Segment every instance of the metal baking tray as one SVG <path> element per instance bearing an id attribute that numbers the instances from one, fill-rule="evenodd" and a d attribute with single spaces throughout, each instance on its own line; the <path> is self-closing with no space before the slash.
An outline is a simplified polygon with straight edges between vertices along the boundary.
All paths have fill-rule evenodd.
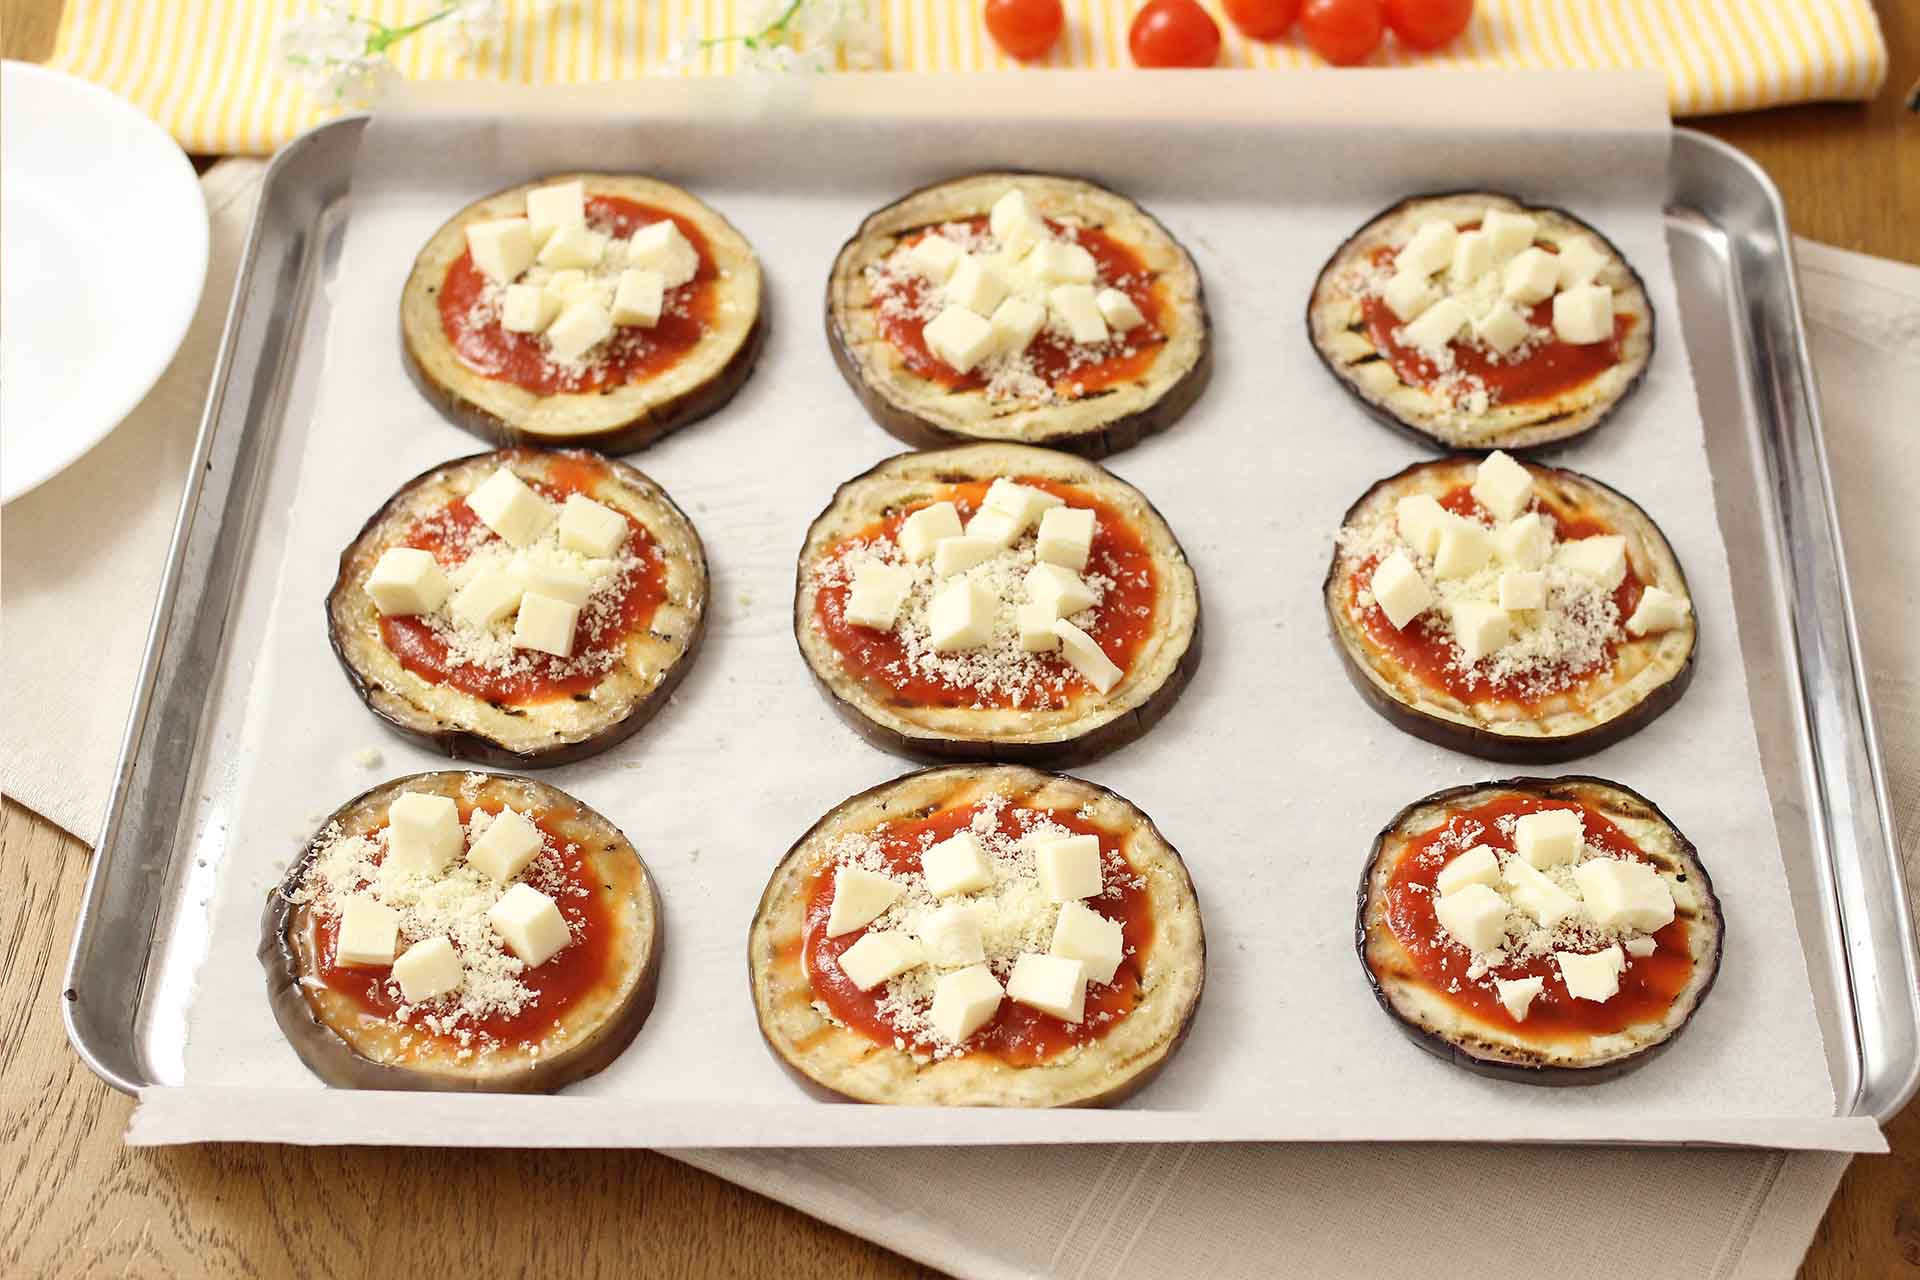
<path id="1" fill-rule="evenodd" d="M 1669 239 L 1730 561 L 1762 753 L 1841 1115 L 1888 1120 L 1920 1082 L 1920 991 L 1909 911 L 1865 687 L 1782 207 L 1768 178 L 1736 151 L 1700 133 L 1678 130 L 1672 144 Z M 184 1083 L 183 1017 L 207 940 L 206 911 L 228 823 L 238 707 L 252 680 L 252 661 L 228 637 L 258 634 L 272 586 L 246 578 L 256 545 L 272 546 L 292 500 L 291 481 L 269 467 L 284 421 L 312 404 L 330 305 L 324 283 L 342 248 L 352 167 L 366 120 L 352 117 L 318 127 L 285 147 L 271 165 L 244 255 L 149 638 L 147 653 L 70 957 L 62 1007 L 69 1037 L 84 1062 L 121 1091 Z"/>

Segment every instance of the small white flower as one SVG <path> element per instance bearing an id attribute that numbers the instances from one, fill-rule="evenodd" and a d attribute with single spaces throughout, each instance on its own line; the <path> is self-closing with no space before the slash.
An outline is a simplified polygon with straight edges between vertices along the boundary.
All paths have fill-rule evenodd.
<path id="1" fill-rule="evenodd" d="M 327 3 L 312 17 L 284 24 L 275 34 L 273 44 L 274 56 L 311 94 L 333 105 L 360 107 L 371 105 L 390 87 L 396 75 L 384 56 L 367 52 L 374 29 L 371 24 L 350 15 L 340 3 Z"/>
<path id="2" fill-rule="evenodd" d="M 675 41 L 660 69 L 668 73 L 679 73 L 698 64 L 706 46 L 705 40 L 697 27 Z"/>
<path id="3" fill-rule="evenodd" d="M 505 0 L 456 0 L 451 6 L 452 13 L 445 21 L 436 23 L 430 30 L 436 30 L 463 55 L 470 55 L 479 47 L 503 36 L 505 24 Z"/>

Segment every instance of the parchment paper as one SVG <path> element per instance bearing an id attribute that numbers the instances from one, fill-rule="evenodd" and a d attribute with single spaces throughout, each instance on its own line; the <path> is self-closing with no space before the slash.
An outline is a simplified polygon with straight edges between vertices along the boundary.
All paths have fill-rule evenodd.
<path id="1" fill-rule="evenodd" d="M 335 277 L 324 389 L 310 427 L 270 625 L 259 654 L 231 832 L 187 1036 L 186 1084 L 145 1093 L 130 1141 L 242 1140 L 703 1147 L 1268 1139 L 1684 1141 L 1882 1149 L 1870 1121 L 1838 1120 L 1757 757 L 1720 538 L 1660 218 L 1668 141 L 1655 78 L 1339 74 L 1276 80 L 1249 100 L 1245 81 L 1148 77 L 1035 81 L 1020 100 L 981 103 L 984 83 L 918 78 L 914 110 L 879 116 L 899 82 L 681 86 L 494 94 L 479 117 L 465 92 L 418 95 L 369 126 L 355 178 L 352 221 Z M 1206 658 L 1176 708 L 1143 740 L 1080 771 L 1140 804 L 1188 859 L 1211 941 L 1208 992 L 1190 1040 L 1159 1080 L 1124 1109 L 1051 1114 L 835 1106 L 809 1101 L 761 1045 L 745 983 L 744 939 L 764 879 L 787 846 L 839 799 L 912 767 L 861 743 L 823 702 L 791 640 L 793 561 L 805 528 L 839 482 L 899 449 L 861 410 L 831 364 L 819 322 L 830 259 L 864 214 L 917 184 L 999 164 L 1086 173 L 1142 200 L 1196 255 L 1214 315 L 1214 384 L 1178 427 L 1110 462 L 1157 503 L 1193 557 L 1209 617 Z M 324 1092 L 277 1032 L 255 958 L 261 901 L 319 817 L 377 780 L 445 763 L 389 735 L 354 699 L 328 650 L 320 610 L 340 549 L 391 490 L 418 471 L 484 447 L 437 416 L 401 368 L 395 309 L 414 252 L 450 213 L 476 196 L 553 170 L 591 167 L 659 172 L 707 197 L 754 242 L 768 275 L 773 335 L 758 371 L 731 407 L 631 459 L 667 487 L 700 527 L 713 568 L 708 644 L 669 707 L 637 737 L 598 759 L 542 774 L 612 817 L 646 857 L 663 891 L 670 940 L 657 1010 L 626 1055 L 564 1099 L 394 1098 Z M 1301 326 L 1307 289 L 1330 250 L 1377 209 L 1413 191 L 1483 184 L 1574 209 L 1615 240 L 1647 280 L 1661 339 L 1645 385 L 1608 427 L 1554 457 L 1626 490 L 1662 523 L 1687 569 L 1702 628 L 1698 676 L 1679 708 L 1627 742 L 1559 771 L 1608 775 L 1649 794 L 1699 845 L 1729 920 L 1719 985 L 1673 1051 L 1635 1076 L 1597 1089 L 1541 1089 L 1476 1079 L 1414 1049 L 1375 1005 L 1351 946 L 1354 889 L 1373 834 L 1402 804 L 1433 789 L 1516 772 L 1417 742 L 1376 718 L 1349 687 L 1327 637 L 1318 591 L 1341 512 L 1365 487 L 1423 452 L 1365 417 L 1318 365 Z M 376 771 L 352 762 L 370 744 L 385 754 Z"/>

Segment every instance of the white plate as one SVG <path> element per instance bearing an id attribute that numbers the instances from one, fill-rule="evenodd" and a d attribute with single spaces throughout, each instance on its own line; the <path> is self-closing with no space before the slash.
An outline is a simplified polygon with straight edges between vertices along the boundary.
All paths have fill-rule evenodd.
<path id="1" fill-rule="evenodd" d="M 11 502 L 76 461 L 130 413 L 168 367 L 194 316 L 206 275 L 209 221 L 194 169 L 171 137 L 126 101 L 86 81 L 11 60 L 0 65 L 0 264 L 0 501 Z"/>

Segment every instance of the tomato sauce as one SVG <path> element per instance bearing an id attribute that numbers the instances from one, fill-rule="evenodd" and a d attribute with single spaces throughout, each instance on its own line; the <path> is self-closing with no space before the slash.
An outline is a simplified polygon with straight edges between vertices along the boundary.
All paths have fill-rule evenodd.
<path id="1" fill-rule="evenodd" d="M 1095 258 L 1098 279 L 1128 294 L 1146 321 L 1129 332 L 1125 343 L 1133 352 L 1119 351 L 1100 360 L 1083 363 L 1086 349 L 1066 338 L 1042 330 L 1025 349 L 1034 371 L 1063 399 L 1078 399 L 1145 375 L 1167 339 L 1163 321 L 1164 311 L 1157 280 L 1136 251 L 1097 229 L 1079 228 L 1077 242 Z M 904 300 L 901 309 L 875 308 L 880 330 L 913 373 L 954 390 L 978 390 L 987 386 L 988 378 L 977 369 L 962 375 L 932 354 L 924 340 L 925 321 L 915 315 L 933 286 L 917 275 L 891 279 L 875 291 L 875 303 L 893 296 Z M 984 232 L 989 222 L 984 216 L 960 221 L 976 232 Z M 1058 235 L 1067 228 L 1049 219 L 1048 227 Z M 901 241 L 910 246 L 930 229 Z"/>
<path id="2" fill-rule="evenodd" d="M 602 982 L 609 970 L 613 927 L 610 910 L 582 851 L 538 816 L 529 814 L 557 852 L 568 885 L 589 891 L 582 896 L 567 891 L 554 897 L 576 940 L 537 968 L 524 969 L 517 980 L 534 994 L 518 1014 L 462 1019 L 459 1028 L 510 1045 L 530 1046 L 541 1042 L 572 1001 Z M 407 1003 L 388 985 L 391 967 L 338 966 L 335 959 L 339 920 L 315 911 L 309 915 L 318 970 L 315 976 L 329 989 L 347 997 L 372 1018 L 389 1019 Z M 406 1024 L 418 1034 L 449 1044 L 458 1044 L 457 1035 L 439 1036 L 415 1019 Z M 463 825 L 475 808 L 464 800 L 458 802 Z"/>
<path id="3" fill-rule="evenodd" d="M 448 685 L 470 695 L 504 706 L 525 706 L 588 693 L 618 661 L 628 637 L 647 627 L 666 595 L 666 565 L 646 527 L 624 512 L 630 530 L 627 550 L 639 563 L 618 581 L 606 624 L 593 633 L 584 613 L 576 624 L 572 658 L 558 659 L 533 651 L 519 651 L 532 661 L 530 668 L 504 672 L 453 659 L 445 642 L 424 617 L 413 615 L 381 616 L 380 625 L 383 641 L 403 667 L 431 683 Z M 444 570 L 454 569 L 470 555 L 470 537 L 480 521 L 463 499 L 456 499 L 440 510 L 416 522 L 399 545 L 432 551 Z M 542 497 L 559 504 L 574 491 L 589 495 L 601 472 L 589 463 L 563 459 L 549 462 L 547 478 L 526 481 Z"/>
<path id="4" fill-rule="evenodd" d="M 985 1052 L 1014 1067 L 1040 1064 L 1069 1047 L 1098 1040 L 1130 1013 L 1140 1001 L 1140 967 L 1154 932 L 1148 893 L 1123 879 L 1119 898 L 1104 895 L 1083 901 L 1088 908 L 1121 924 L 1125 954 L 1109 985 L 1089 984 L 1082 1023 L 1068 1023 L 1005 998 L 993 1018 L 965 1042 L 969 1052 Z M 808 886 L 801 953 L 815 994 L 839 1020 L 884 1047 L 904 1039 L 913 1053 L 932 1054 L 935 1045 L 901 1031 L 879 1008 L 886 984 L 863 993 L 842 972 L 837 958 L 865 934 L 864 928 L 829 939 L 825 932 L 834 892 L 833 866 L 816 870 Z M 891 870 L 898 873 L 919 872 L 921 838 L 930 833 L 936 842 L 966 828 L 981 808 L 978 804 L 887 824 L 872 832 Z M 1120 837 L 1065 810 L 1021 810 L 1007 805 L 999 815 L 999 831 L 1011 837 L 1025 831 L 1017 816 L 1048 820 L 1075 833 L 1099 838 L 1104 859 L 1123 854 Z"/>
<path id="5" fill-rule="evenodd" d="M 1557 979 L 1558 967 L 1551 955 L 1531 958 L 1515 957 L 1489 971 L 1486 980 L 1541 977 L 1547 980 L 1523 1022 L 1513 1019 L 1494 992 L 1466 979 L 1467 957 L 1456 945 L 1445 943 L 1434 910 L 1437 875 L 1452 858 L 1479 843 L 1510 852 L 1515 845 L 1497 825 L 1498 818 L 1552 809 L 1578 809 L 1583 815 L 1586 841 L 1613 856 L 1650 861 L 1626 833 L 1595 810 L 1575 803 L 1507 794 L 1453 814 L 1448 822 L 1415 839 L 1385 890 L 1384 920 L 1431 991 L 1480 1021 L 1523 1034 L 1531 1041 L 1562 1041 L 1620 1032 L 1632 1025 L 1660 1019 L 1691 978 L 1692 966 L 1687 921 L 1679 917 L 1653 935 L 1658 948 L 1650 957 L 1630 958 L 1617 994 L 1603 1003 L 1574 998 Z"/>
<path id="6" fill-rule="evenodd" d="M 1126 673 L 1154 627 L 1159 585 L 1153 554 L 1141 534 L 1118 512 L 1081 489 L 1038 477 L 1017 477 L 1020 483 L 1052 492 L 1072 505 L 1096 511 L 1096 527 L 1086 573 L 1112 579 L 1086 631 L 1114 664 Z M 896 699 L 917 706 L 968 707 L 1014 707 L 1013 691 L 1000 687 L 982 690 L 952 682 L 940 675 L 908 670 L 906 648 L 896 632 L 882 632 L 847 621 L 844 610 L 851 583 L 824 585 L 816 594 L 814 618 L 849 670 Z M 1050 677 L 1024 694 L 1020 706 L 1026 709 L 1066 708 L 1078 693 L 1092 689 L 1058 652 L 1035 655 Z M 895 536 L 914 508 L 904 509 L 836 544 L 827 554 L 835 557 L 856 546 Z M 980 505 L 990 484 L 986 480 L 951 485 L 923 506 L 947 499 L 954 502 L 964 523 Z"/>
<path id="7" fill-rule="evenodd" d="M 619 325 L 603 345 L 603 355 L 581 372 L 559 368 L 548 362 L 540 335 L 505 331 L 497 315 L 483 324 L 474 325 L 471 313 L 485 291 L 488 281 L 465 250 L 448 268 L 440 290 L 439 305 L 443 331 L 462 363 L 477 374 L 511 383 L 538 395 L 603 391 L 645 380 L 668 369 L 696 346 L 710 324 L 717 308 L 718 265 L 706 239 L 694 222 L 651 205 L 615 196 L 588 196 L 585 211 L 590 225 L 619 239 L 651 223 L 672 219 L 700 257 L 695 278 L 668 292 L 658 323 L 652 327 Z"/>

